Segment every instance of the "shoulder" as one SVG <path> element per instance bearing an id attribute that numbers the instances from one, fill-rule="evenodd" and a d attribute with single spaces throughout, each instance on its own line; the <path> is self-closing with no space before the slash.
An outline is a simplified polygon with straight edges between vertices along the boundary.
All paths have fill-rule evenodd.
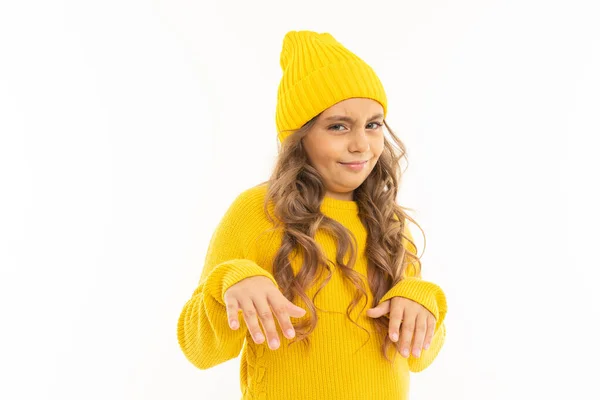
<path id="1" fill-rule="evenodd" d="M 266 182 L 240 191 L 229 206 L 220 224 L 220 229 L 226 233 L 229 241 L 238 241 L 247 251 L 253 251 L 257 243 L 270 243 L 274 238 L 273 234 L 263 235 L 272 230 L 273 224 L 266 215 L 264 207 L 264 203 L 267 195 L 268 187 Z M 273 209 L 272 205 L 269 205 L 269 213 L 272 213 Z M 260 239 L 267 242 L 258 242 Z"/>
<path id="2" fill-rule="evenodd" d="M 267 193 L 268 187 L 266 183 L 262 183 L 255 186 L 245 189 L 238 193 L 229 206 L 223 218 L 225 220 L 243 230 L 251 229 L 252 230 L 260 228 L 263 229 L 268 223 L 268 219 L 264 209 L 264 204 Z M 270 206 L 269 210 L 273 209 Z"/>
<path id="3" fill-rule="evenodd" d="M 237 214 L 239 216 L 243 215 L 250 216 L 258 214 L 263 211 L 264 203 L 268 189 L 266 183 L 262 183 L 255 186 L 245 189 L 237 194 L 230 206 L 228 212 Z"/>
<path id="4" fill-rule="evenodd" d="M 248 205 L 252 205 L 256 206 L 258 204 L 262 205 L 266 196 L 268 187 L 267 188 L 267 183 L 264 182 L 249 188 L 245 189 L 238 194 L 236 198 L 236 202 Z"/>

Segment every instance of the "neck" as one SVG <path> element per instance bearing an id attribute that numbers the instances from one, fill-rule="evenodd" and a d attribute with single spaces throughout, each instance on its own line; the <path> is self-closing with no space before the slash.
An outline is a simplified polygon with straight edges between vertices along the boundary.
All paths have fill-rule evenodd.
<path id="1" fill-rule="evenodd" d="M 354 191 L 346 192 L 341 192 L 343 193 L 327 191 L 326 192 L 325 196 L 333 199 L 345 201 L 354 201 Z"/>

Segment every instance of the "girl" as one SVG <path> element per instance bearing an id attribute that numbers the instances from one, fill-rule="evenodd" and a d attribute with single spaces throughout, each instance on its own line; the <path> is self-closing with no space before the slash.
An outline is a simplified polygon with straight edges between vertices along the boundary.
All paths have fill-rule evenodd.
<path id="1" fill-rule="evenodd" d="M 277 400 L 408 399 L 409 373 L 422 371 L 434 361 L 444 343 L 447 306 L 442 288 L 421 278 L 421 262 L 406 220 L 414 221 L 395 203 L 401 176 L 399 162 L 405 155 L 405 148 L 386 123 L 387 99 L 382 85 L 372 68 L 328 33 L 292 30 L 285 35 L 280 60 L 283 73 L 277 96 L 276 123 L 280 145 L 279 155 L 270 180 L 241 192 L 231 204 L 211 238 L 199 284 L 185 305 L 178 320 L 178 342 L 187 359 L 200 369 L 207 369 L 241 355 L 240 383 L 243 399 Z M 400 152 L 384 137 L 383 124 Z"/>

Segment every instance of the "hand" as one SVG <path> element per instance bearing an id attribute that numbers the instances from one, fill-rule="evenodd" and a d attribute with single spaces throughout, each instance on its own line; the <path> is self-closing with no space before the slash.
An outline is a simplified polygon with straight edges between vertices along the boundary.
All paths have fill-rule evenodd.
<path id="1" fill-rule="evenodd" d="M 409 355 L 409 349 L 414 332 L 414 338 L 412 352 L 415 357 L 419 357 L 423 346 L 425 350 L 429 348 L 433 337 L 436 324 L 435 316 L 426 308 L 419 303 L 404 297 L 396 296 L 367 311 L 367 315 L 373 318 L 377 318 L 389 312 L 389 334 L 391 341 L 397 342 L 399 335 L 399 326 L 402 325 L 401 344 L 401 354 L 407 359 Z"/>
<path id="2" fill-rule="evenodd" d="M 255 343 L 260 344 L 265 340 L 258 321 L 257 316 L 260 320 L 268 338 L 269 349 L 276 350 L 279 346 L 279 338 L 271 309 L 273 310 L 286 337 L 290 339 L 296 335 L 289 317 L 302 317 L 307 311 L 289 301 L 273 283 L 270 279 L 264 276 L 252 276 L 242 280 L 228 288 L 224 295 L 228 319 L 230 327 L 235 330 L 239 329 L 238 311 L 242 311 L 247 326 Z"/>

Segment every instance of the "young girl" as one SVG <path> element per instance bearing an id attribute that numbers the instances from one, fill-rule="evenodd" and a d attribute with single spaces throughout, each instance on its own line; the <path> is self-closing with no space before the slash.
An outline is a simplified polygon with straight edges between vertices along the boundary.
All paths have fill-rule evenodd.
<path id="1" fill-rule="evenodd" d="M 421 372 L 433 362 L 445 341 L 446 297 L 438 285 L 421 279 L 421 265 L 406 219 L 415 223 L 396 202 L 400 179 L 400 159 L 405 156 L 405 148 L 386 123 L 387 101 L 383 86 L 371 67 L 327 33 L 289 31 L 284 38 L 280 59 L 283 75 L 278 91 L 276 121 L 280 144 L 279 155 L 270 180 L 241 192 L 231 204 L 211 238 L 199 284 L 185 305 L 178 320 L 178 342 L 187 359 L 200 369 L 207 369 L 241 355 L 240 380 L 243 399 L 274 400 L 397 400 L 409 398 L 409 372 Z M 384 137 L 383 124 L 400 152 Z"/>

